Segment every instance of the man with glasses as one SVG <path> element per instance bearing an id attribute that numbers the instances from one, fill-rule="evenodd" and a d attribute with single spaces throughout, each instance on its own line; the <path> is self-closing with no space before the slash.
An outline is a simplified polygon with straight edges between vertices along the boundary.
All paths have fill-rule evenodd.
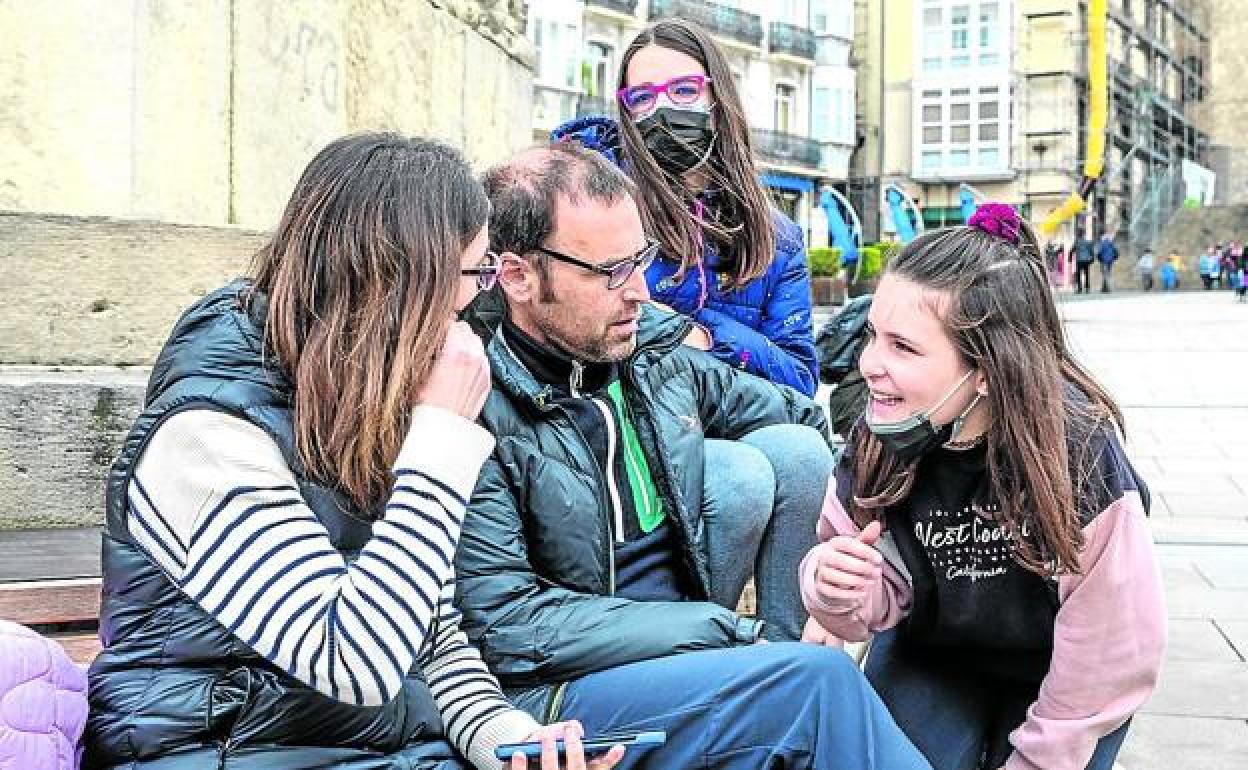
<path id="1" fill-rule="evenodd" d="M 628 752 L 619 767 L 802 768 L 927 768 L 852 663 L 841 650 L 799 643 L 760 644 L 763 623 L 707 600 L 710 582 L 703 545 L 707 529 L 700 516 L 705 438 L 735 439 L 763 426 L 798 423 L 823 433 L 826 423 L 817 405 L 797 392 L 734 369 L 683 342 L 691 332 L 690 320 L 652 307 L 643 272 L 654 256 L 626 176 L 596 153 L 568 144 L 530 150 L 486 173 L 484 183 L 493 208 L 489 226 L 506 313 L 486 347 L 495 383 L 480 420 L 498 439 L 469 503 L 457 554 L 457 602 L 464 614 L 462 625 L 517 705 L 545 722 L 579 718 L 590 735 L 627 730 L 665 730 L 668 741 L 657 750 Z"/>

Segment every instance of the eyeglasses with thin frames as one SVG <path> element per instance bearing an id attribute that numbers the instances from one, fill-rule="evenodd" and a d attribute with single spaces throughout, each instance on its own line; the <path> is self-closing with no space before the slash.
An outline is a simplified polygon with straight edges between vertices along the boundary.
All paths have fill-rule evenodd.
<path id="1" fill-rule="evenodd" d="M 644 271 L 653 263 L 659 249 L 659 244 L 651 239 L 647 239 L 646 246 L 633 256 L 611 264 L 603 265 L 594 264 L 554 250 L 539 246 L 534 250 L 549 257 L 607 277 L 607 289 L 612 290 L 619 288 L 625 284 L 637 269 Z"/>
<path id="2" fill-rule="evenodd" d="M 474 276 L 479 290 L 488 291 L 497 283 L 498 275 L 501 265 L 501 259 L 497 253 L 486 250 L 484 260 L 475 268 L 461 268 L 461 276 Z"/>

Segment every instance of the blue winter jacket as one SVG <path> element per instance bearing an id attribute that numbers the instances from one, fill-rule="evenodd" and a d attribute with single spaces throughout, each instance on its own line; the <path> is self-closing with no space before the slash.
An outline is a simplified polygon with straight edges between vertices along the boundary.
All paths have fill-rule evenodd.
<path id="1" fill-rule="evenodd" d="M 724 272 L 715 249 L 708 243 L 699 265 L 691 266 L 680 281 L 674 280 L 681 263 L 661 255 L 645 273 L 652 297 L 705 327 L 713 339 L 712 355 L 726 363 L 814 397 L 818 382 L 818 365 L 814 345 L 809 274 L 802 233 L 798 225 L 773 208 L 776 236 L 775 257 L 765 274 L 740 289 L 732 289 L 730 272 Z M 611 118 L 596 116 L 569 121 L 551 133 L 554 140 L 575 140 L 619 164 L 618 128 Z"/>

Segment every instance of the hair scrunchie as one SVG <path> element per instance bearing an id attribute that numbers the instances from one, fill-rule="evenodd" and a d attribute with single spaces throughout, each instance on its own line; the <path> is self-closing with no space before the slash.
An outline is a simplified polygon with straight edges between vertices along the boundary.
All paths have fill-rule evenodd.
<path id="1" fill-rule="evenodd" d="M 1002 239 L 1014 246 L 1019 246 L 1022 224 L 1019 216 L 1013 207 L 1006 204 L 996 203 L 987 203 L 978 207 L 968 222 L 968 226 L 973 227 Z"/>

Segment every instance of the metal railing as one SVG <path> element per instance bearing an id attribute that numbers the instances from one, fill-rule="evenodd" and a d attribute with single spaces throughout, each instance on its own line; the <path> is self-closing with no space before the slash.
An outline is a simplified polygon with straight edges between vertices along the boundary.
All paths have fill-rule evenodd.
<path id="1" fill-rule="evenodd" d="M 768 48 L 771 53 L 784 54 L 812 61 L 816 58 L 817 47 L 815 37 L 811 29 L 804 27 L 784 22 L 771 22 L 769 30 Z"/>
<path id="2" fill-rule="evenodd" d="M 821 147 L 819 142 L 808 137 L 782 132 L 763 129 L 751 129 L 755 153 L 764 161 L 779 165 L 808 167 L 814 169 L 819 168 L 821 157 Z"/>
<path id="3" fill-rule="evenodd" d="M 732 39 L 756 47 L 761 47 L 763 39 L 763 28 L 760 16 L 706 0 L 651 0 L 649 8 L 649 19 L 654 20 L 666 18 L 683 18 L 698 23 L 713 34 Z"/>
<path id="4" fill-rule="evenodd" d="M 586 5 L 599 7 L 626 15 L 635 15 L 638 0 L 586 0 Z"/>

